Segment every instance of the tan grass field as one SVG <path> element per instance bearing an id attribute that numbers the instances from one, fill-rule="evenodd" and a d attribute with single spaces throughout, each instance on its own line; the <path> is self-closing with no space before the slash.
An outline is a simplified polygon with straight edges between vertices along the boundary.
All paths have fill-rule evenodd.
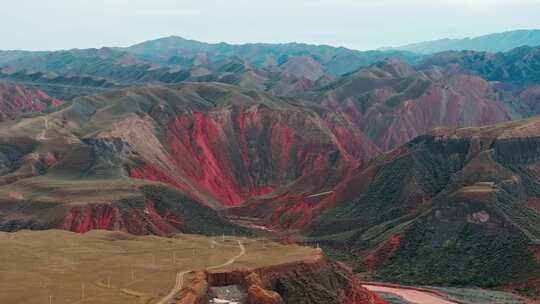
<path id="1" fill-rule="evenodd" d="M 238 241 L 244 244 L 246 253 L 228 268 L 257 267 L 291 262 L 315 255 L 319 252 L 315 249 L 297 246 L 287 246 L 260 240 L 235 237 L 207 237 L 195 235 L 176 235 L 170 238 L 151 236 L 134 236 L 120 232 L 94 231 L 84 234 L 78 234 L 57 230 L 45 231 L 22 231 L 14 233 L 0 233 L 0 303 L 35 304 L 47 303 L 60 304 L 93 303 L 100 304 L 153 303 L 168 294 L 175 284 L 175 280 L 177 272 L 195 269 L 203 269 L 224 263 L 240 253 Z"/>

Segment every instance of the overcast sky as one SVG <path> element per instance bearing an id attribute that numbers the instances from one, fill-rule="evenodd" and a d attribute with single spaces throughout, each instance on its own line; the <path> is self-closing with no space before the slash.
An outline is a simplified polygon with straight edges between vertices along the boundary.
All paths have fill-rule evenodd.
<path id="1" fill-rule="evenodd" d="M 233 43 L 256 42 L 301 42 L 342 46 L 363 50 L 442 38 L 458 38 L 516 29 L 540 28 L 540 0 L 0 0 L 0 49 L 16 49 L 43 50 L 113 46 L 126 46 L 151 39 L 173 35 L 209 42 L 228 42 Z"/>

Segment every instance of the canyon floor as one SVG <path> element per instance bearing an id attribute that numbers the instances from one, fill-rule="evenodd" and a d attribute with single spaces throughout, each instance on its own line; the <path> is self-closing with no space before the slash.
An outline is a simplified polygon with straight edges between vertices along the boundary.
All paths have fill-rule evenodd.
<path id="1" fill-rule="evenodd" d="M 97 231 L 81 234 L 57 230 L 45 231 L 22 231 L 14 233 L 0 233 L 0 291 L 0 303 L 52 303 L 56 304 L 103 303 L 168 303 L 182 286 L 182 282 L 189 280 L 190 270 L 264 267 L 272 265 L 298 261 L 318 254 L 318 250 L 307 247 L 287 246 L 260 240 L 228 236 L 222 237 L 209 237 L 182 234 L 169 238 L 153 236 L 134 236 L 118 232 Z"/>

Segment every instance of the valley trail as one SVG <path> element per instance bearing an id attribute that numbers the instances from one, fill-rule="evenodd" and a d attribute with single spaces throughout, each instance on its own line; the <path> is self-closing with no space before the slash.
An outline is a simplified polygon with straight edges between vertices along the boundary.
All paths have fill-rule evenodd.
<path id="1" fill-rule="evenodd" d="M 363 287 L 371 291 L 376 292 L 388 293 L 396 295 L 402 298 L 411 303 L 418 304 L 460 304 L 456 302 L 449 301 L 439 296 L 434 292 L 430 292 L 426 290 L 401 287 L 397 286 L 390 286 L 375 284 L 363 284 Z"/>
<path id="2" fill-rule="evenodd" d="M 175 286 L 172 289 L 165 297 L 156 302 L 156 304 L 168 304 L 173 297 L 178 293 L 179 293 L 183 286 L 184 275 L 194 270 L 195 269 L 183 271 L 177 273 Z M 208 270 L 217 269 L 228 266 L 234 263 L 246 253 L 245 246 L 241 242 L 237 240 L 240 251 L 240 253 L 222 264 L 209 267 L 205 268 Z"/>

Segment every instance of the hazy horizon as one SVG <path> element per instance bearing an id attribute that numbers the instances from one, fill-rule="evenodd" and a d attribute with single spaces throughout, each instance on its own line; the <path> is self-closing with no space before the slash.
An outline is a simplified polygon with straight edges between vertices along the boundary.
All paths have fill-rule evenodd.
<path id="1" fill-rule="evenodd" d="M 220 0 L 185 0 L 181 1 L 165 0 L 148 1 L 140 0 L 97 0 L 90 3 L 77 0 L 53 0 L 45 2 L 32 0 L 21 0 L 4 4 L 7 14 L 0 21 L 0 32 L 5 38 L 0 43 L 0 50 L 54 50 L 80 48 L 121 47 L 168 36 L 176 36 L 211 43 L 225 42 L 233 44 L 248 43 L 285 43 L 292 42 L 338 46 L 361 50 L 368 50 L 447 38 L 463 38 L 521 29 L 540 29 L 540 21 L 535 15 L 540 9 L 540 1 L 530 0 L 518 0 L 510 2 L 502 0 L 443 1 L 412 0 L 408 1 L 386 0 L 335 0 L 300 0 L 294 1 L 276 0 L 271 3 L 255 3 L 245 0 L 226 1 Z"/>

